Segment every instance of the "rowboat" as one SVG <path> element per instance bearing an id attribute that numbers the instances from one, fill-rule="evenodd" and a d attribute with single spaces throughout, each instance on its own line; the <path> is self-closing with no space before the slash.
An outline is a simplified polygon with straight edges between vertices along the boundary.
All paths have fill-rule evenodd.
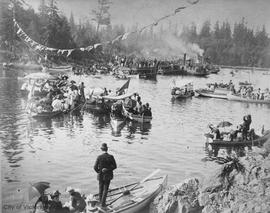
<path id="1" fill-rule="evenodd" d="M 191 97 L 194 95 L 193 87 L 193 83 L 189 81 L 182 81 L 180 82 L 179 82 L 172 88 L 171 93 L 173 99 L 183 99 Z"/>
<path id="2" fill-rule="evenodd" d="M 122 95 L 114 96 L 107 95 L 109 96 L 91 96 L 91 99 L 87 99 L 85 104 L 85 108 L 95 113 L 105 114 L 109 114 L 111 111 L 112 104 L 116 102 L 116 101 L 123 100 L 130 97 L 134 95 L 134 93 L 130 93 Z"/>
<path id="3" fill-rule="evenodd" d="M 86 211 L 88 213 L 92 212 L 101 213 L 136 213 L 140 212 L 149 205 L 158 194 L 166 187 L 167 183 L 167 175 L 162 177 L 152 178 L 147 180 L 142 183 L 138 182 L 123 186 L 109 190 L 107 198 L 107 204 L 111 204 L 106 207 L 107 208 L 102 209 L 97 206 L 97 207 L 91 205 L 91 201 L 86 200 L 87 204 Z M 94 195 L 95 200 L 98 198 L 98 194 Z"/>
<path id="4" fill-rule="evenodd" d="M 260 137 L 257 137 L 257 138 L 253 140 L 236 141 L 218 140 L 214 140 L 210 142 L 208 142 L 209 145 L 223 147 L 241 146 L 262 146 L 270 137 L 270 132 L 268 131 L 267 133 Z"/>
<path id="5" fill-rule="evenodd" d="M 143 123 L 147 123 L 151 122 L 152 118 L 152 116 L 147 116 L 134 114 L 130 112 L 129 113 L 123 105 L 122 106 L 122 110 L 123 116 L 131 120 L 131 121 L 135 121 Z"/>
<path id="6" fill-rule="evenodd" d="M 227 99 L 227 94 L 224 94 L 224 92 L 216 92 L 215 90 L 213 91 L 214 90 L 204 89 L 197 89 L 199 90 L 195 90 L 195 96 L 208 97 L 212 98 Z"/>
<path id="7" fill-rule="evenodd" d="M 270 99 L 262 100 L 254 99 L 245 97 L 241 97 L 240 95 L 227 94 L 227 99 L 233 101 L 247 102 L 252 103 L 266 104 L 270 104 Z"/>

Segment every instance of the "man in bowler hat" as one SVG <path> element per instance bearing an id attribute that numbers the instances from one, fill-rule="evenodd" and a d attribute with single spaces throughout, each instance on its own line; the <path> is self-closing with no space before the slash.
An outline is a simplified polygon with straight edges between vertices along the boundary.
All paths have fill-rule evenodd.
<path id="1" fill-rule="evenodd" d="M 105 207 L 106 205 L 106 199 L 110 183 L 110 182 L 113 178 L 113 170 L 117 168 L 117 166 L 113 155 L 108 154 L 108 148 L 106 143 L 103 143 L 101 147 L 101 149 L 103 153 L 97 157 L 94 167 L 94 170 L 98 173 L 97 178 L 99 182 L 99 199 L 102 207 Z"/>

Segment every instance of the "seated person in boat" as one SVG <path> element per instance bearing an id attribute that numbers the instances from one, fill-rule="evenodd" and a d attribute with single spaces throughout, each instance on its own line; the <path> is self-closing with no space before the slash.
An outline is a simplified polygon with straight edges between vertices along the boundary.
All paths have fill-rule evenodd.
<path id="1" fill-rule="evenodd" d="M 131 97 L 127 97 L 129 98 L 126 98 L 124 102 L 124 107 L 128 110 L 126 111 L 130 111 L 132 109 L 133 105 Z"/>
<path id="2" fill-rule="evenodd" d="M 140 101 L 138 102 L 137 103 L 137 104 L 134 110 L 134 114 L 141 115 L 142 113 L 142 102 Z"/>
<path id="3" fill-rule="evenodd" d="M 84 199 L 79 192 L 75 191 L 73 188 L 69 187 L 67 188 L 67 192 L 69 192 L 70 196 L 70 205 L 69 207 L 70 213 L 78 213 L 83 212 L 86 206 L 86 203 Z"/>
<path id="4" fill-rule="evenodd" d="M 240 126 L 237 126 L 236 130 L 232 130 L 230 133 L 230 141 L 233 141 L 237 139 L 238 137 L 236 136 L 240 135 L 237 133 L 243 134 L 241 133 L 242 131 L 242 125 L 238 125 Z M 242 138 L 242 135 L 241 136 Z"/>
<path id="5" fill-rule="evenodd" d="M 59 95 L 57 95 L 53 101 L 52 103 L 53 111 L 63 111 L 64 110 L 64 106 L 62 100 L 61 100 Z"/>
<path id="6" fill-rule="evenodd" d="M 218 128 L 213 126 L 214 125 L 210 124 L 209 127 L 211 131 L 211 132 L 214 136 L 213 140 L 214 138 L 214 140 L 218 140 L 222 139 L 221 136 L 220 132 Z"/>
<path id="7" fill-rule="evenodd" d="M 55 192 L 50 195 L 51 199 L 48 203 L 48 212 L 51 213 L 68 213 L 70 212 L 68 207 L 63 207 L 63 206 L 60 200 L 59 199 L 59 198 L 61 194 L 57 189 Z"/>
<path id="8" fill-rule="evenodd" d="M 151 108 L 149 106 L 148 110 L 147 108 L 143 114 L 145 116 L 153 117 L 152 116 Z"/>
<path id="9" fill-rule="evenodd" d="M 144 116 L 147 116 L 152 117 L 151 107 L 150 109 L 149 104 L 150 103 L 146 103 L 143 113 Z"/>

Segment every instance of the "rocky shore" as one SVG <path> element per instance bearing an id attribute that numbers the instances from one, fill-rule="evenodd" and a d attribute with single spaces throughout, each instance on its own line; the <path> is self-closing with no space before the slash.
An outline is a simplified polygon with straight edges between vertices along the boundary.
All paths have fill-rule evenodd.
<path id="1" fill-rule="evenodd" d="M 263 148 L 253 148 L 252 151 L 248 151 L 245 157 L 238 158 L 236 157 L 230 157 L 224 158 L 224 162 L 220 169 L 213 175 L 203 180 L 195 178 L 188 179 L 181 183 L 168 188 L 154 200 L 150 207 L 150 213 L 195 213 L 199 212 L 204 213 L 222 213 L 220 212 L 231 213 L 241 212 L 250 213 L 261 213 L 270 212 L 270 139 L 268 139 Z"/>

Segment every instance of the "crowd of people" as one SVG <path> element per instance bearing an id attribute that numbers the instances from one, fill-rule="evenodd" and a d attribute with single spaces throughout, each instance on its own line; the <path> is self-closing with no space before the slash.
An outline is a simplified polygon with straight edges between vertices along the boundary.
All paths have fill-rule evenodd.
<path id="1" fill-rule="evenodd" d="M 141 97 L 136 93 L 131 97 L 129 97 L 124 100 L 124 106 L 128 112 L 132 113 L 136 115 L 148 116 L 152 116 L 151 106 L 150 108 L 149 103 L 143 104 L 142 105 Z"/>
<path id="2" fill-rule="evenodd" d="M 39 113 L 46 112 L 63 111 L 63 112 L 71 110 L 75 108 L 79 105 L 85 101 L 84 90 L 85 87 L 83 82 L 76 86 L 76 82 L 72 80 L 70 81 L 68 80 L 68 76 L 64 75 L 59 77 L 55 80 L 47 80 L 42 82 L 38 84 L 34 83 L 31 84 L 27 83 L 22 86 L 21 90 L 25 90 L 29 91 L 28 98 L 29 103 L 28 108 L 31 112 L 35 112 Z M 35 91 L 38 91 L 38 94 L 35 94 Z"/>
<path id="3" fill-rule="evenodd" d="M 78 213 L 84 211 L 86 204 L 85 198 L 76 190 L 71 187 L 69 187 L 65 190 L 69 193 L 70 197 L 70 201 L 66 203 L 65 202 L 64 206 L 60 200 L 60 197 L 61 193 L 57 190 L 52 193 L 46 195 L 43 191 L 41 195 L 34 205 L 34 212 L 32 213 L 36 213 L 39 210 L 43 210 L 43 212 L 54 213 Z"/>
<path id="4" fill-rule="evenodd" d="M 220 128 L 219 130 L 218 126 L 214 126 L 213 124 L 209 124 L 208 126 L 210 129 L 212 136 L 214 140 L 235 141 L 242 141 L 253 140 L 255 136 L 255 134 L 254 129 L 250 129 L 251 121 L 252 123 L 251 115 L 245 115 L 243 118 L 243 123 L 239 124 L 234 131 L 234 129 L 233 129 L 228 132 L 220 132 Z"/>
<path id="5" fill-rule="evenodd" d="M 254 86 L 248 85 L 250 86 L 241 86 L 238 91 L 232 91 L 234 95 L 235 94 L 242 96 L 240 97 L 256 100 L 270 100 L 270 92 L 268 88 L 263 91 L 259 88 L 256 90 L 252 87 Z"/>

